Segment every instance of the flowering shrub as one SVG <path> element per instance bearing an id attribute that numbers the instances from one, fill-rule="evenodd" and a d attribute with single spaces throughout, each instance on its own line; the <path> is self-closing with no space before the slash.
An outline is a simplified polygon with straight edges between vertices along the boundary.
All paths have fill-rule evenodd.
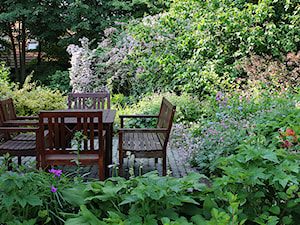
<path id="1" fill-rule="evenodd" d="M 271 99 L 267 91 L 259 94 L 250 95 L 250 91 L 246 93 L 226 94 L 218 92 L 216 96 L 207 100 L 207 107 L 204 111 L 206 116 L 195 123 L 185 126 L 181 124 L 175 125 L 172 134 L 172 138 L 170 141 L 170 148 L 179 150 L 183 162 L 187 162 L 194 168 L 208 176 L 216 176 L 222 173 L 218 166 L 219 164 L 218 159 L 221 157 L 228 157 L 236 152 L 240 144 L 244 141 L 245 137 L 252 136 L 255 129 L 260 129 L 260 133 L 267 137 L 269 142 L 271 141 L 285 143 L 282 138 L 288 138 L 292 134 L 289 129 L 287 131 L 288 136 L 278 136 L 278 132 L 281 128 L 286 129 L 289 128 L 298 130 L 299 122 L 299 110 L 296 105 L 299 101 L 299 95 L 291 95 L 287 92 L 283 95 L 274 95 Z M 293 151 L 299 151 L 299 145 L 295 144 Z M 280 144 L 276 147 L 280 148 Z"/>
<path id="2" fill-rule="evenodd" d="M 89 39 L 85 38 L 80 39 L 82 47 L 77 46 L 73 44 L 69 45 L 67 49 L 68 53 L 71 54 L 71 66 L 69 74 L 70 76 L 70 84 L 73 88 L 72 92 L 100 92 L 107 91 L 106 84 L 106 76 L 100 76 L 95 69 L 97 63 L 99 63 L 98 59 L 94 56 L 94 52 L 89 49 Z"/>
<path id="3" fill-rule="evenodd" d="M 274 60 L 271 56 L 263 55 L 265 56 L 252 55 L 249 57 L 244 57 L 241 61 L 241 63 L 234 68 L 239 69 L 239 73 L 245 71 L 247 78 L 246 82 L 248 86 L 266 89 L 276 89 L 282 91 L 284 91 L 290 88 L 292 89 L 300 86 L 300 51 L 296 53 L 290 52 L 286 57 L 282 57 L 283 61 L 276 59 Z M 245 82 L 245 80 L 241 79 L 239 80 Z M 246 85 L 243 86 L 245 89 Z"/>

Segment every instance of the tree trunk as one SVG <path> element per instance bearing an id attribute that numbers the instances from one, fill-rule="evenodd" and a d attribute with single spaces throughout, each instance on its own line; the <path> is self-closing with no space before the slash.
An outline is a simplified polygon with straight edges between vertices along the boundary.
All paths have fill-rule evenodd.
<path id="1" fill-rule="evenodd" d="M 39 40 L 38 51 L 38 56 L 37 61 L 37 65 L 40 65 L 41 63 L 41 52 L 42 50 L 41 43 Z"/>
<path id="2" fill-rule="evenodd" d="M 26 36 L 25 23 L 23 19 L 22 21 L 21 42 L 21 46 L 22 48 L 20 56 L 20 64 L 21 68 L 20 75 L 20 82 L 23 83 L 25 79 L 26 75 L 26 63 L 25 59 L 26 55 Z"/>
<path id="3" fill-rule="evenodd" d="M 13 35 L 12 26 L 14 26 L 10 23 L 8 23 L 8 29 L 9 37 L 11 41 L 13 54 L 13 57 L 15 69 L 15 73 L 17 78 L 19 77 L 19 67 L 17 59 L 17 49 L 16 51 L 15 41 Z"/>

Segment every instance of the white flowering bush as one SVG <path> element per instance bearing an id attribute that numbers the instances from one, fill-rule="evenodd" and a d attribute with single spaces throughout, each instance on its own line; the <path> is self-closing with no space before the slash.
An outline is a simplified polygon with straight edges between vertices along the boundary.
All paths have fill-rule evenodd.
<path id="1" fill-rule="evenodd" d="M 70 74 L 70 84 L 73 88 L 72 92 L 98 92 L 107 91 L 106 80 L 106 76 L 100 76 L 96 68 L 96 66 L 99 62 L 100 59 L 97 57 L 95 57 L 94 51 L 89 49 L 89 40 L 86 38 L 81 38 L 80 41 L 82 47 L 72 44 L 68 46 L 67 50 L 71 57 L 71 66 L 69 74 Z"/>

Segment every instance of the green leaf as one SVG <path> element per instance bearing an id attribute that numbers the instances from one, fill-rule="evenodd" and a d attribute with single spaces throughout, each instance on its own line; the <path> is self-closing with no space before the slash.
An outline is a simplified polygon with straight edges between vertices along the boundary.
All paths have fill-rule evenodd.
<path id="1" fill-rule="evenodd" d="M 43 205 L 43 203 L 42 198 L 41 200 L 38 196 L 34 195 L 28 195 L 30 196 L 25 196 L 25 198 L 28 203 L 29 204 L 33 206 Z"/>
<path id="2" fill-rule="evenodd" d="M 84 191 L 86 186 L 82 184 L 80 184 L 75 186 L 74 187 L 63 190 L 62 193 L 66 201 L 67 201 L 71 204 L 78 207 L 81 205 L 85 204 L 85 199 L 88 195 L 88 193 Z"/>
<path id="3" fill-rule="evenodd" d="M 82 205 L 80 206 L 81 212 L 83 216 L 86 220 L 87 221 L 92 225 L 103 225 L 107 224 L 103 222 L 98 219 L 93 213 L 89 211 L 85 205 Z"/>
<path id="4" fill-rule="evenodd" d="M 275 215 L 279 215 L 280 213 L 280 207 L 278 206 L 274 206 L 270 208 L 269 211 L 275 214 Z"/>
<path id="5" fill-rule="evenodd" d="M 269 150 L 267 150 L 260 156 L 263 158 L 271 161 L 277 163 L 279 162 L 277 156 L 278 154 Z"/>
<path id="6" fill-rule="evenodd" d="M 188 196 L 179 196 L 178 198 L 181 202 L 190 203 L 197 205 L 199 205 L 199 203 L 190 197 Z"/>
<path id="7" fill-rule="evenodd" d="M 140 200 L 140 198 L 136 197 L 138 196 L 133 195 L 131 196 L 125 197 L 127 198 L 120 203 L 119 202 L 119 206 L 131 203 L 136 202 Z"/>

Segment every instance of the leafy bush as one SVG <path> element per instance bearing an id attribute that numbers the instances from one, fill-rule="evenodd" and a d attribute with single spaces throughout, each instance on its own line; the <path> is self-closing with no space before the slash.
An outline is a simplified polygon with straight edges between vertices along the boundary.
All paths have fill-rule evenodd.
<path id="1" fill-rule="evenodd" d="M 83 190 L 81 186 L 76 186 L 65 191 L 64 197 L 76 206 L 80 206 L 80 212 L 73 214 L 65 214 L 68 218 L 66 224 L 86 223 L 103 224 L 207 224 L 216 224 L 216 222 L 224 222 L 219 224 L 227 224 L 231 222 L 238 222 L 243 220 L 239 216 L 238 207 L 240 204 L 232 194 L 228 193 L 223 195 L 224 205 L 233 207 L 228 210 L 219 206 L 212 198 L 211 191 L 202 183 L 198 183 L 202 176 L 196 173 L 190 173 L 187 177 L 183 178 L 158 177 L 157 172 L 153 172 L 127 180 L 123 178 L 112 178 L 102 182 L 96 182 L 88 184 Z"/>
<path id="2" fill-rule="evenodd" d="M 300 178 L 299 173 L 300 169 L 299 164 L 299 142 L 298 144 L 297 153 L 292 153 L 288 152 L 283 149 L 278 149 L 276 139 L 271 136 L 262 134 L 264 129 L 256 127 L 253 131 L 250 136 L 246 136 L 244 141 L 239 145 L 237 154 L 220 160 L 222 164 L 220 167 L 224 172 L 223 176 L 215 179 L 214 188 L 218 194 L 228 190 L 237 195 L 237 199 L 243 203 L 243 208 L 248 220 L 260 224 L 269 224 L 271 221 L 282 224 L 299 224 L 300 210 L 299 185 Z M 300 117 L 300 110 L 295 114 Z M 299 124 L 295 126 L 299 129 Z"/>
<path id="3" fill-rule="evenodd" d="M 243 77 L 247 74 L 237 72 L 234 67 L 239 64 L 240 60 L 245 57 L 265 55 L 270 58 L 269 64 L 273 65 L 287 55 L 294 57 L 299 49 L 297 33 L 299 29 L 299 12 L 300 8 L 296 0 L 288 1 L 273 1 L 265 0 L 256 2 L 250 1 L 219 1 L 215 0 L 203 1 L 177 1 L 171 4 L 170 11 L 153 16 L 147 16 L 140 22 L 135 20 L 127 24 L 118 23 L 120 29 L 110 28 L 105 31 L 105 38 L 94 52 L 93 57 L 97 57 L 99 62 L 95 71 L 99 71 L 94 77 L 98 76 L 107 78 L 113 94 L 122 93 L 126 96 L 133 96 L 138 99 L 144 93 L 162 91 L 173 91 L 178 94 L 182 92 L 194 93 L 200 99 L 212 92 L 228 90 L 232 89 L 232 81 L 236 78 Z M 290 70 L 289 64 L 286 70 Z"/>
<path id="4" fill-rule="evenodd" d="M 0 223 L 11 224 L 63 224 L 63 218 L 59 216 L 61 212 L 72 212 L 75 208 L 66 202 L 62 195 L 63 190 L 72 186 L 72 182 L 59 170 L 52 170 L 48 173 L 24 167 L 14 168 L 14 171 L 6 171 L 4 166 L 2 165 L 0 169 L 0 197 L 1 201 L 0 208 Z"/>
<path id="5" fill-rule="evenodd" d="M 62 71 L 58 70 L 54 73 L 56 74 L 51 75 L 48 77 L 50 85 L 49 83 L 48 87 L 52 89 L 57 89 L 62 93 L 66 92 L 67 93 L 72 92 L 72 86 L 71 88 L 70 83 L 69 72 L 67 71 Z"/>
<path id="6" fill-rule="evenodd" d="M 181 122 L 187 123 L 195 121 L 199 118 L 199 115 L 201 115 L 202 109 L 201 103 L 197 97 L 193 97 L 188 94 L 184 93 L 179 96 L 174 93 L 151 93 L 141 98 L 141 100 L 135 104 L 130 105 L 126 105 L 123 107 L 117 105 L 117 113 L 115 121 L 116 128 L 119 126 L 119 115 L 132 115 L 139 114 L 154 115 L 158 115 L 161 104 L 162 98 L 163 96 L 167 98 L 172 104 L 176 105 L 176 110 L 174 122 L 176 123 Z M 126 119 L 124 125 L 128 127 L 152 127 L 156 125 L 157 120 L 148 118 L 146 119 Z"/>
<path id="7" fill-rule="evenodd" d="M 18 115 L 23 116 L 27 116 L 38 115 L 38 110 L 44 110 L 61 109 L 67 107 L 66 97 L 61 93 L 57 90 L 52 90 L 43 86 L 39 86 L 37 82 L 31 82 L 32 74 L 26 78 L 22 88 L 18 84 L 11 82 L 11 83 L 4 79 L 0 79 L 0 96 L 3 100 L 3 98 L 13 98 L 16 111 Z M 6 77 L 8 71 L 2 70 L 1 77 Z"/>

